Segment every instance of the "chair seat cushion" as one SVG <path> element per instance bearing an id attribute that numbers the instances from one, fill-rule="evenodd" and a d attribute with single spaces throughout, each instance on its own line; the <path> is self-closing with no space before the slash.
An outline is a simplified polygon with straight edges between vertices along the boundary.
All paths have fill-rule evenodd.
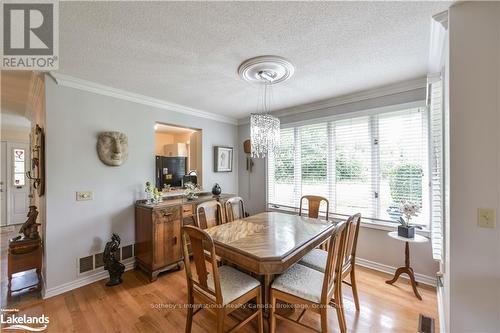
<path id="1" fill-rule="evenodd" d="M 301 259 L 300 264 L 321 272 L 324 273 L 326 269 L 327 258 L 328 256 L 328 252 L 320 249 L 314 249 L 308 253 Z"/>
<path id="2" fill-rule="evenodd" d="M 233 267 L 227 266 L 222 266 L 218 268 L 220 277 L 221 290 L 223 299 L 223 303 L 224 305 L 228 304 L 247 293 L 256 287 L 260 286 L 260 282 L 254 278 L 249 275 L 239 271 Z M 213 274 L 209 274 L 207 280 L 207 284 L 211 289 L 215 290 L 214 282 L 213 278 Z"/>
<path id="3" fill-rule="evenodd" d="M 276 278 L 272 284 L 272 288 L 316 303 L 320 303 L 323 284 L 324 274 L 318 271 L 299 264 L 296 264 L 292 266 L 280 276 Z"/>

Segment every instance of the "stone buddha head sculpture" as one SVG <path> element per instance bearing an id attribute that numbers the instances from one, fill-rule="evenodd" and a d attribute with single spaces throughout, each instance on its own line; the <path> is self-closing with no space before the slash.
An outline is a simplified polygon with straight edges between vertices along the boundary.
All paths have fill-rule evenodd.
<path id="1" fill-rule="evenodd" d="M 97 146 L 97 152 L 100 159 L 103 163 L 109 166 L 119 166 L 123 164 L 127 159 L 128 155 L 128 141 L 127 137 L 124 133 L 112 131 L 106 132 L 101 132 L 98 137 Z"/>

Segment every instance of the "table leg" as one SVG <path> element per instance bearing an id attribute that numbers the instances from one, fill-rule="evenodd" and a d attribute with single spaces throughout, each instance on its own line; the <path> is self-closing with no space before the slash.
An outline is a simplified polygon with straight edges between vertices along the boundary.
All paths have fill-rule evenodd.
<path id="1" fill-rule="evenodd" d="M 264 316 L 267 318 L 269 314 L 270 294 L 270 289 L 273 276 L 272 274 L 265 274 L 263 277 L 263 283 L 262 292 L 263 296 Z"/>
<path id="2" fill-rule="evenodd" d="M 12 274 L 9 273 L 8 278 L 8 297 L 10 298 L 12 294 Z"/>
<path id="3" fill-rule="evenodd" d="M 415 281 L 414 272 L 410 265 L 409 244 L 409 242 L 406 242 L 405 249 L 405 265 L 406 266 L 397 268 L 397 269 L 394 276 L 391 280 L 387 280 L 386 283 L 391 285 L 396 282 L 400 275 L 404 273 L 408 275 L 409 276 L 411 285 L 415 295 L 419 300 L 422 300 L 422 298 L 418 291 L 417 286 L 417 282 Z"/>

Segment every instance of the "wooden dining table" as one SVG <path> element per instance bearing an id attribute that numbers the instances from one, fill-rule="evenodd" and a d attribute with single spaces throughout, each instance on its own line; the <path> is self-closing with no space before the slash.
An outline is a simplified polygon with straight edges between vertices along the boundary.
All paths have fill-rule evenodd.
<path id="1" fill-rule="evenodd" d="M 264 212 L 255 215 L 213 227 L 205 230 L 214 239 L 216 254 L 225 261 L 232 263 L 245 270 L 260 276 L 263 287 L 264 304 L 269 304 L 269 292 L 274 276 L 282 273 L 288 268 L 298 261 L 307 253 L 320 245 L 329 238 L 336 225 L 342 219 L 335 219 L 329 221 L 276 212 Z"/>

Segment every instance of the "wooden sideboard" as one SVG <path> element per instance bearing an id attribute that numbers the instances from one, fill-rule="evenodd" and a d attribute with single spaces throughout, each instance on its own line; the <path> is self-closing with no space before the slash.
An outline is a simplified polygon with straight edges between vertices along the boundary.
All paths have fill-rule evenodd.
<path id="1" fill-rule="evenodd" d="M 158 204 L 148 204 L 143 200 L 137 201 L 135 205 L 135 267 L 140 269 L 147 273 L 150 281 L 155 281 L 159 273 L 165 271 L 175 269 L 181 269 L 183 264 L 182 245 L 181 229 L 183 225 L 196 225 L 196 209 L 197 205 L 203 202 L 216 199 L 224 204 L 225 200 L 233 195 L 224 194 L 215 198 L 210 194 L 204 194 L 193 200 L 188 200 L 182 197 L 178 198 L 167 199 Z"/>

